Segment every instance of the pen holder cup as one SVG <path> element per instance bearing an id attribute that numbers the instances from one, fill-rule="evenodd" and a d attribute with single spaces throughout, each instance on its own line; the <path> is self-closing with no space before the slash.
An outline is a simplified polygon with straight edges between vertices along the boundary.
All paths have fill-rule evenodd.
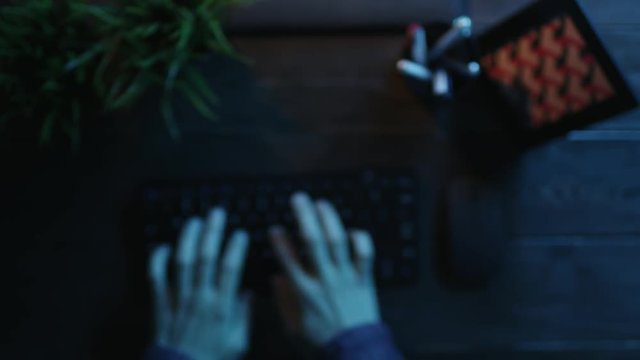
<path id="1" fill-rule="evenodd" d="M 408 87 L 423 103 L 434 116 L 435 120 L 459 159 L 464 163 L 466 169 L 477 175 L 490 175 L 505 170 L 513 165 L 525 148 L 521 133 L 518 129 L 522 129 L 526 120 L 527 97 L 525 93 L 503 87 L 482 74 L 476 77 L 458 78 L 452 79 L 453 94 L 445 97 L 434 95 L 426 84 L 407 77 Z"/>

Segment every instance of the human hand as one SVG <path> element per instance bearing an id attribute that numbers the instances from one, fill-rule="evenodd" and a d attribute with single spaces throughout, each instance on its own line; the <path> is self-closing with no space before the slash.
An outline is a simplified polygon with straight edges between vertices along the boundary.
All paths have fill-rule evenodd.
<path id="1" fill-rule="evenodd" d="M 155 340 L 157 345 L 174 349 L 187 355 L 195 360 L 206 359 L 236 359 L 243 355 L 248 347 L 248 336 L 250 313 L 248 296 L 238 297 L 238 290 L 249 241 L 246 231 L 237 231 L 232 235 L 220 264 L 218 264 L 219 256 L 227 216 L 223 209 L 217 208 L 210 212 L 206 222 L 198 218 L 191 218 L 182 229 L 175 258 L 175 282 L 172 288 L 168 283 L 168 265 L 172 250 L 169 246 L 158 247 L 151 254 L 149 265 L 149 275 L 152 286 L 154 307 L 155 329 Z"/>
<path id="2" fill-rule="evenodd" d="M 323 345 L 342 332 L 357 326 L 380 322 L 380 318 L 373 274 L 374 249 L 370 235 L 365 231 L 353 230 L 348 235 L 336 210 L 329 202 L 321 200 L 314 203 L 307 194 L 299 193 L 292 197 L 291 201 L 301 235 L 305 242 L 315 271 L 314 275 L 305 272 L 293 253 L 285 231 L 280 227 L 272 227 L 270 234 L 276 253 L 286 272 L 292 286 L 295 290 L 300 308 L 300 325 L 306 337 L 315 345 Z M 348 238 L 353 242 L 354 261 L 350 260 Z"/>

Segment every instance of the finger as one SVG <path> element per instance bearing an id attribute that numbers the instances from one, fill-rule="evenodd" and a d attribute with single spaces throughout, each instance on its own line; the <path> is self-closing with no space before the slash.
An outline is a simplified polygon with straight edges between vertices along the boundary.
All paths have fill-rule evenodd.
<path id="1" fill-rule="evenodd" d="M 180 236 L 176 258 L 177 268 L 176 277 L 177 275 L 176 283 L 178 294 L 178 306 L 183 307 L 192 294 L 194 282 L 194 271 L 197 253 L 197 249 L 199 238 L 201 237 L 203 225 L 201 220 L 197 218 L 191 218 L 183 228 Z"/>
<path id="2" fill-rule="evenodd" d="M 242 355 L 248 350 L 251 320 L 251 295 L 245 294 L 239 298 L 235 313 L 235 316 L 229 340 L 229 344 L 232 349 L 234 354 Z"/>
<path id="3" fill-rule="evenodd" d="M 359 274 L 368 280 L 373 280 L 373 266 L 375 255 L 375 251 L 372 239 L 368 232 L 360 230 L 351 231 L 351 237 L 354 249 L 356 267 Z"/>
<path id="4" fill-rule="evenodd" d="M 341 269 L 346 269 L 350 266 L 349 261 L 347 238 L 347 233 L 337 211 L 335 209 L 328 201 L 322 200 L 316 203 L 316 207 L 330 247 L 336 263 Z"/>
<path id="5" fill-rule="evenodd" d="M 270 229 L 270 234 L 271 242 L 276 254 L 277 258 L 284 268 L 291 280 L 298 289 L 304 289 L 305 283 L 309 280 L 307 275 L 302 268 L 293 251 L 286 232 L 280 226 L 275 226 Z"/>
<path id="6" fill-rule="evenodd" d="M 316 210 L 310 197 L 305 193 L 297 193 L 292 196 L 291 201 L 295 216 L 299 226 L 301 234 L 308 246 L 311 258 L 316 270 L 322 279 L 326 281 L 332 277 L 333 269 L 333 264 L 329 256 L 328 247 L 326 243 L 325 236 Z"/>
<path id="7" fill-rule="evenodd" d="M 249 236 L 247 232 L 242 230 L 238 230 L 233 233 L 223 259 L 222 264 L 219 290 L 220 290 L 221 301 L 225 310 L 229 310 L 237 294 L 241 279 L 249 243 Z"/>
<path id="8" fill-rule="evenodd" d="M 297 297 L 294 286 L 290 280 L 281 276 L 277 276 L 272 279 L 272 286 L 276 304 L 284 323 L 285 329 L 288 332 L 292 334 L 297 334 L 301 332 L 301 313 L 300 302 Z"/>
<path id="9" fill-rule="evenodd" d="M 165 245 L 155 248 L 151 254 L 149 264 L 148 273 L 151 283 L 155 324 L 156 336 L 156 340 L 161 344 L 169 340 L 169 326 L 171 314 L 170 302 L 170 298 L 167 275 L 171 250 L 169 246 Z"/>
<path id="10" fill-rule="evenodd" d="M 209 214 L 205 227 L 200 249 L 200 263 L 199 286 L 201 289 L 207 287 L 212 287 L 214 283 L 216 268 L 216 264 L 219 254 L 226 223 L 226 212 L 221 208 L 214 208 Z"/>

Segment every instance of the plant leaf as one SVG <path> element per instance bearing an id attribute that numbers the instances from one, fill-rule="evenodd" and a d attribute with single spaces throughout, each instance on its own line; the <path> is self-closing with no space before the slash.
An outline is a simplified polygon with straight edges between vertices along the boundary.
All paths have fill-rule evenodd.
<path id="1" fill-rule="evenodd" d="M 221 47 L 225 53 L 230 54 L 234 54 L 235 52 L 234 48 L 228 40 L 225 34 L 219 21 L 219 20 L 212 18 L 207 21 L 209 28 L 217 42 Z"/>
<path id="2" fill-rule="evenodd" d="M 81 109 L 78 100 L 73 100 L 71 105 L 72 115 L 71 123 L 68 131 L 71 141 L 73 150 L 75 151 L 78 149 L 80 142 L 80 131 Z"/>
<path id="3" fill-rule="evenodd" d="M 173 107 L 171 100 L 171 93 L 165 92 L 161 105 L 161 110 L 164 121 L 168 131 L 171 137 L 174 141 L 180 141 L 180 134 L 179 130 L 175 121 Z"/>
<path id="4" fill-rule="evenodd" d="M 183 82 L 179 82 L 177 85 L 178 88 L 187 98 L 194 107 L 201 115 L 210 120 L 217 120 L 217 118 L 210 107 L 202 97 L 187 84 Z"/>
<path id="5" fill-rule="evenodd" d="M 95 4 L 88 4 L 80 2 L 75 1 L 72 5 L 72 12 L 79 14 L 84 14 L 89 15 L 100 21 L 104 24 L 115 28 L 122 25 L 122 20 L 116 15 L 106 10 L 104 6 L 102 6 Z"/>
<path id="6" fill-rule="evenodd" d="M 60 86 L 56 80 L 52 79 L 50 79 L 43 84 L 41 88 L 43 91 L 50 92 L 55 92 L 60 90 Z"/>
<path id="7" fill-rule="evenodd" d="M 109 66 L 112 57 L 109 55 L 103 57 L 97 67 L 94 75 L 94 79 L 93 83 L 96 93 L 99 97 L 103 97 L 105 93 L 105 88 L 104 75 L 108 66 Z"/>
<path id="8" fill-rule="evenodd" d="M 134 65 L 140 68 L 145 69 L 149 68 L 157 64 L 166 57 L 167 57 L 167 52 L 163 51 L 148 57 L 144 58 L 140 60 L 134 60 Z"/>
<path id="9" fill-rule="evenodd" d="M 103 44 L 98 44 L 90 49 L 79 56 L 67 62 L 64 67 L 65 71 L 69 72 L 79 67 L 84 65 L 91 60 L 103 50 Z"/>
<path id="10" fill-rule="evenodd" d="M 126 74 L 122 74 L 116 78 L 112 84 L 108 94 L 106 97 L 105 102 L 105 107 L 107 108 L 111 108 L 111 104 L 113 103 L 115 98 L 119 95 L 123 86 L 124 86 Z"/>
<path id="11" fill-rule="evenodd" d="M 172 60 L 169 66 L 165 80 L 165 91 L 172 91 L 174 87 L 177 78 L 179 74 L 182 67 L 182 59 L 179 57 Z"/>
<path id="12" fill-rule="evenodd" d="M 49 113 L 46 117 L 40 130 L 39 142 L 41 145 L 50 143 L 52 136 L 53 127 L 54 127 L 57 116 L 57 112 L 53 112 Z"/>
<path id="13" fill-rule="evenodd" d="M 210 104 L 215 105 L 219 105 L 220 101 L 218 97 L 211 89 L 209 85 L 204 79 L 201 73 L 192 67 L 189 67 L 184 70 L 186 80 L 190 82 L 193 86 Z"/>
<path id="14" fill-rule="evenodd" d="M 192 36 L 194 28 L 194 17 L 192 13 L 188 11 L 181 11 L 180 13 L 182 20 L 180 23 L 179 36 L 176 48 L 179 53 L 183 52 L 186 48 Z"/>
<path id="15" fill-rule="evenodd" d="M 128 106 L 140 95 L 143 93 L 147 86 L 146 82 L 143 74 L 139 74 L 123 92 L 109 104 L 108 110 L 113 110 Z"/>

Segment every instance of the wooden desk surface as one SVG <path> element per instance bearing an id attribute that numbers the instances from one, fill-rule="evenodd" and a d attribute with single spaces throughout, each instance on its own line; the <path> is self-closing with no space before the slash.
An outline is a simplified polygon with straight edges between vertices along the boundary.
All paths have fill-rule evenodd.
<path id="1" fill-rule="evenodd" d="M 194 177 L 233 173 L 267 173 L 403 163 L 419 167 L 424 177 L 425 229 L 433 222 L 430 213 L 447 165 L 447 151 L 426 111 L 407 93 L 392 70 L 403 39 L 400 35 L 376 35 L 368 36 L 241 36 L 233 39 L 241 52 L 254 59 L 259 88 L 246 85 L 245 79 L 218 79 L 218 84 L 250 95 L 251 101 L 228 97 L 232 104 L 222 123 L 202 126 L 199 119 L 184 120 L 185 142 L 169 144 L 156 116 L 137 117 L 141 124 L 153 124 L 154 131 L 131 130 L 128 140 L 114 140 L 97 153 L 42 165 L 35 176 L 15 190 L 4 188 L 5 211 L 1 224 L 7 231 L 9 251 L 19 264 L 15 305 L 17 317 L 11 338 L 20 346 L 25 358 L 42 356 L 74 358 L 123 356 L 120 350 L 143 347 L 145 339 L 130 334 L 146 334 L 148 306 L 139 289 L 134 289 L 145 279 L 138 246 L 121 242 L 120 219 L 133 190 L 143 179 L 187 173 Z M 637 358 L 640 351 L 640 210 L 640 143 L 636 141 L 614 141 L 601 139 L 638 138 L 640 114 L 636 112 L 596 126 L 587 133 L 594 141 L 557 141 L 533 151 L 522 160 L 513 197 L 516 233 L 503 274 L 485 293 L 461 293 L 444 290 L 433 277 L 429 234 L 425 234 L 424 281 L 418 289 L 382 292 L 385 315 L 410 358 L 449 357 L 528 358 L 579 356 L 583 358 Z M 634 1 L 602 2 L 586 1 L 596 15 L 605 40 L 628 75 L 636 91 L 640 90 L 640 33 Z M 509 2 L 496 0 L 481 8 L 488 19 Z M 284 116 L 275 116 L 269 102 L 277 103 Z M 26 346 L 35 338 L 43 346 Z"/>

